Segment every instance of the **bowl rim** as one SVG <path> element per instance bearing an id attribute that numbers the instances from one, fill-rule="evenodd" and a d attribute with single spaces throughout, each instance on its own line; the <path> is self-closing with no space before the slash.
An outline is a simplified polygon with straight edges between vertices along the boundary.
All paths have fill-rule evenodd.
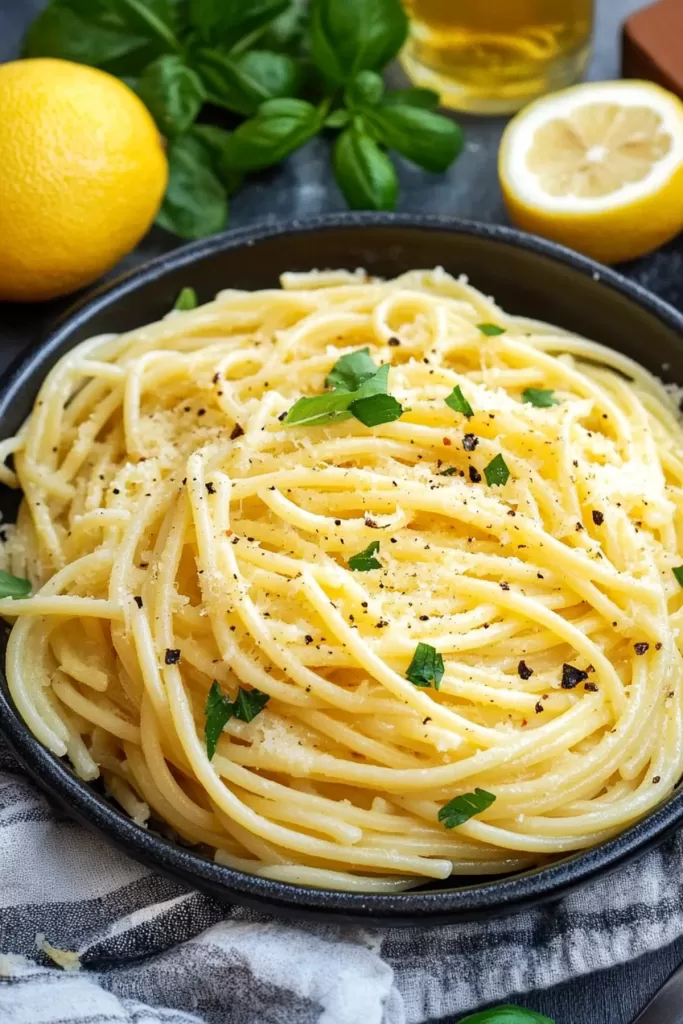
<path id="1" fill-rule="evenodd" d="M 33 780 L 77 819 L 155 870 L 230 902 L 290 916 L 358 921 L 372 918 L 374 924 L 413 925 L 471 919 L 520 909 L 559 896 L 613 869 L 658 843 L 683 823 L 683 791 L 674 792 L 663 804 L 612 839 L 551 864 L 514 875 L 454 888 L 422 890 L 391 894 L 327 890 L 275 881 L 228 868 L 140 827 L 74 773 L 67 763 L 49 752 L 33 737 L 10 698 L 4 671 L 0 667 L 0 731 Z M 0 425 L 15 396 L 42 368 L 44 362 L 93 316 L 144 285 L 210 256 L 282 236 L 314 233 L 325 229 L 370 228 L 412 229 L 463 234 L 510 245 L 564 264 L 628 298 L 683 337 L 683 314 L 639 284 L 561 245 L 503 226 L 436 214 L 382 214 L 353 212 L 301 218 L 273 224 L 262 223 L 228 231 L 174 249 L 102 285 L 69 308 L 46 338 L 15 360 L 0 379 Z"/>

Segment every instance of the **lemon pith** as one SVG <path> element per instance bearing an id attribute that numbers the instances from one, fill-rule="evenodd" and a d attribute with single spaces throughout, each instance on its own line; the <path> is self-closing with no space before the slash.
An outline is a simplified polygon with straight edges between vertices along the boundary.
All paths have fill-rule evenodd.
<path id="1" fill-rule="evenodd" d="M 99 70 L 59 60 L 41 58 L 11 62 L 0 68 L 0 299 L 37 300 L 65 294 L 94 280 L 134 247 L 153 222 L 167 184 L 167 164 L 161 137 L 147 109 L 133 92 L 116 78 Z"/>

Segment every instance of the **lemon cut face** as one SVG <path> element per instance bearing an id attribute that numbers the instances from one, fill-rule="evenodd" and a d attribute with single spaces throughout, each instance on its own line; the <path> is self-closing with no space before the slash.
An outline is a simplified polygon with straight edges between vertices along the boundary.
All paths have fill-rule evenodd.
<path id="1" fill-rule="evenodd" d="M 625 107 L 612 103 L 591 103 L 576 109 L 564 118 L 555 118 L 538 127 L 526 159 L 527 168 L 538 176 L 541 189 L 549 196 L 597 199 L 616 194 L 626 185 L 644 181 L 652 172 L 654 167 L 670 154 L 674 146 L 672 135 L 665 129 L 661 115 L 651 108 L 640 106 Z"/>
<path id="2" fill-rule="evenodd" d="M 549 95 L 524 109 L 510 122 L 503 137 L 499 159 L 499 177 L 510 216 L 519 226 L 571 246 L 604 261 L 613 262 L 643 254 L 675 236 L 683 226 L 683 104 L 677 97 L 652 83 L 636 81 L 589 83 Z"/>

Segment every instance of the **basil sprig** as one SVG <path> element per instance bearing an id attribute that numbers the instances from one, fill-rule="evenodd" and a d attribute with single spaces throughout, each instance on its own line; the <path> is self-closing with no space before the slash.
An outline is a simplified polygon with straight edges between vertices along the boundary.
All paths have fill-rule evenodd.
<path id="1" fill-rule="evenodd" d="M 24 41 L 23 56 L 61 58 L 98 67 L 122 78 L 144 101 L 167 140 L 170 180 L 157 223 L 184 238 L 197 238 L 222 229 L 228 218 L 228 197 L 240 186 L 245 175 L 276 165 L 323 130 L 340 132 L 333 146 L 333 173 L 350 207 L 361 209 L 393 210 L 398 200 L 398 180 L 389 150 L 432 172 L 443 172 L 462 149 L 462 134 L 456 122 L 435 112 L 440 97 L 430 89 L 409 88 L 386 93 L 380 71 L 395 57 L 406 37 L 408 21 L 399 0 L 227 0 L 51 0 L 31 25 Z M 243 120 L 231 131 L 207 122 L 221 109 Z"/>
<path id="2" fill-rule="evenodd" d="M 224 693 L 215 679 L 210 689 L 205 708 L 206 721 L 205 726 L 205 739 L 208 759 L 212 760 L 216 750 L 218 740 L 226 723 L 233 717 L 248 723 L 259 713 L 270 699 L 269 695 L 255 689 L 245 690 L 240 687 L 236 698 L 232 702 Z"/>
<path id="3" fill-rule="evenodd" d="M 173 309 L 183 311 L 188 311 L 197 307 L 199 302 L 196 290 L 193 287 L 187 286 L 181 289 L 176 299 Z"/>
<path id="4" fill-rule="evenodd" d="M 373 426 L 399 418 L 404 410 L 397 400 L 388 394 L 389 364 L 384 364 L 378 368 L 372 361 L 367 348 L 340 358 L 326 378 L 326 384 L 334 389 L 321 395 L 299 399 L 289 411 L 284 421 L 289 426 L 314 426 L 337 422 L 354 417 L 367 426 Z"/>
<path id="5" fill-rule="evenodd" d="M 555 396 L 554 390 L 550 389 L 538 389 L 530 387 L 524 390 L 522 394 L 523 402 L 539 408 L 548 408 L 553 406 L 559 404 L 558 400 Z"/>
<path id="6" fill-rule="evenodd" d="M 365 572 L 380 568 L 382 568 L 381 562 L 374 556 L 379 552 L 380 546 L 379 541 L 374 541 L 369 544 L 367 548 L 355 555 L 350 557 L 348 561 L 349 568 L 353 571 Z"/>

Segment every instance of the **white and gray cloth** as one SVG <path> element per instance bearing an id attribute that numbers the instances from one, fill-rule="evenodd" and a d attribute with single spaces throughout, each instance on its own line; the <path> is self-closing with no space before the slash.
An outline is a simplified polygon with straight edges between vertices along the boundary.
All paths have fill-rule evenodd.
<path id="1" fill-rule="evenodd" d="M 0 1021 L 4 1024 L 416 1024 L 477 1007 L 625 961 L 665 945 L 683 933 L 683 837 L 678 836 L 634 864 L 548 907 L 485 922 L 416 930 L 289 923 L 229 906 L 154 874 L 54 810 L 25 777 L 5 749 L 0 746 Z M 54 965 L 37 946 L 38 934 L 59 949 L 78 952 L 82 969 L 68 972 Z"/>

